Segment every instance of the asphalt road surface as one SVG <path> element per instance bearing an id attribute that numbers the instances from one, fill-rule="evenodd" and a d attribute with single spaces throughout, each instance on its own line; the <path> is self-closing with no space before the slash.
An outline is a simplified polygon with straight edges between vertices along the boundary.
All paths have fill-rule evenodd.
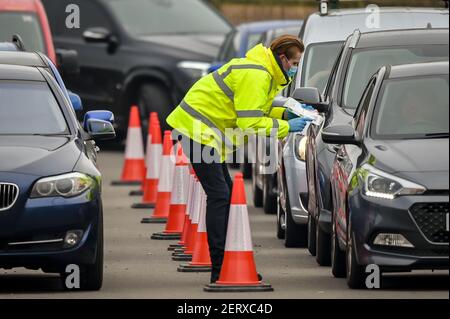
<path id="1" fill-rule="evenodd" d="M 383 289 L 357 291 L 348 289 L 344 280 L 332 278 L 329 268 L 319 267 L 305 249 L 286 249 L 275 236 L 275 216 L 264 215 L 262 210 L 249 206 L 253 242 L 258 272 L 262 274 L 265 282 L 271 283 L 276 291 L 269 293 L 212 294 L 203 292 L 203 286 L 209 281 L 209 274 L 194 274 L 180 273 L 176 271 L 179 262 L 172 261 L 167 250 L 168 242 L 150 240 L 150 234 L 163 230 L 163 225 L 144 225 L 140 223 L 141 219 L 150 215 L 151 211 L 130 209 L 130 205 L 140 199 L 127 196 L 132 187 L 112 188 L 109 183 L 120 176 L 123 158 L 119 152 L 102 152 L 100 160 L 100 167 L 104 175 L 104 183 L 105 269 L 103 290 L 96 292 L 65 292 L 58 277 L 38 272 L 17 269 L 8 271 L 0 270 L 0 299 L 7 298 L 148 298 L 179 299 L 192 298 L 270 298 L 306 299 L 313 298 L 380 298 L 384 299 L 407 298 L 430 298 L 449 299 L 449 279 L 448 272 L 423 272 L 383 276 Z M 250 204 L 251 190 L 247 182 L 247 197 Z"/>

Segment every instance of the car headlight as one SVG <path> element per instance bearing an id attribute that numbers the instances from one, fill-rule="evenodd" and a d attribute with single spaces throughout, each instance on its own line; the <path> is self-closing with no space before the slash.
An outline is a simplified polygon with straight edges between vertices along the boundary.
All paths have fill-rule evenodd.
<path id="1" fill-rule="evenodd" d="M 427 189 L 423 186 L 387 173 L 380 170 L 368 164 L 363 165 L 361 170 L 364 180 L 364 194 L 367 196 L 376 198 L 392 200 L 400 196 L 411 195 L 419 195 L 425 193 Z"/>
<path id="2" fill-rule="evenodd" d="M 295 138 L 295 150 L 297 158 L 302 161 L 306 161 L 306 153 L 307 141 L 307 137 L 301 135 L 297 135 Z"/>
<path id="3" fill-rule="evenodd" d="M 208 74 L 208 71 L 212 64 L 203 62 L 187 61 L 183 61 L 178 64 L 178 68 L 179 68 L 189 75 L 194 79 L 198 79 Z"/>
<path id="4" fill-rule="evenodd" d="M 53 177 L 44 178 L 36 182 L 31 193 L 30 197 L 33 198 L 56 197 L 63 197 L 68 198 L 77 196 L 83 193 L 90 188 L 94 184 L 94 180 L 89 176 L 81 173 L 75 172 L 76 173 L 71 173 Z"/>

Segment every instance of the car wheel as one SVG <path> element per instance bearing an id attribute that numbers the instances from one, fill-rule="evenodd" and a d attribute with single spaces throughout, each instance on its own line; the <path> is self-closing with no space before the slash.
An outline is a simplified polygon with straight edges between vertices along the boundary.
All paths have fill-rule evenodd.
<path id="1" fill-rule="evenodd" d="M 309 213 L 308 220 L 308 246 L 307 244 L 308 250 L 312 256 L 316 256 L 316 224 L 314 218 Z"/>
<path id="2" fill-rule="evenodd" d="M 317 263 L 321 266 L 330 266 L 331 264 L 331 236 L 323 231 L 319 225 L 316 225 L 316 259 Z"/>
<path id="3" fill-rule="evenodd" d="M 363 266 L 358 265 L 355 250 L 352 234 L 350 228 L 349 231 L 346 254 L 347 268 L 346 274 L 347 282 L 348 287 L 352 289 L 363 289 L 365 282 L 365 275 Z"/>
<path id="4" fill-rule="evenodd" d="M 293 219 L 291 210 L 290 205 L 289 197 L 286 192 L 286 224 L 285 247 L 290 248 L 295 248 L 306 247 L 307 243 L 307 229 L 306 225 L 297 225 Z"/>
<path id="5" fill-rule="evenodd" d="M 264 178 L 263 199 L 263 205 L 265 214 L 272 215 L 276 213 L 277 209 L 277 197 L 278 196 L 274 195 L 273 189 L 274 187 L 273 183 L 273 179 L 271 175 L 265 175 Z"/>
<path id="6" fill-rule="evenodd" d="M 255 165 L 254 163 L 252 172 L 253 172 L 252 182 L 253 198 L 254 206 L 257 207 L 262 207 L 263 205 L 263 190 L 260 189 L 257 184 L 257 170 L 256 163 Z"/>
<path id="7" fill-rule="evenodd" d="M 278 203 L 277 208 L 277 238 L 281 240 L 285 239 L 286 216 L 286 215 L 282 208 L 279 197 L 278 196 L 277 203 Z"/>
<path id="8" fill-rule="evenodd" d="M 103 222 L 102 217 L 99 222 L 99 231 L 97 244 L 96 259 L 95 263 L 91 265 L 84 265 L 81 269 L 81 290 L 88 291 L 97 291 L 101 289 L 103 282 L 104 260 L 104 249 L 103 226 Z"/>
<path id="9" fill-rule="evenodd" d="M 148 130 L 150 112 L 154 112 L 158 113 L 162 130 L 170 129 L 165 120 L 169 115 L 174 106 L 171 98 L 168 92 L 168 89 L 161 85 L 151 83 L 153 84 L 144 84 L 139 88 L 138 93 L 138 97 L 137 102 L 140 110 L 142 127 L 146 139 Z"/>
<path id="10" fill-rule="evenodd" d="M 331 248 L 331 259 L 332 273 L 334 277 L 339 278 L 345 278 L 346 276 L 346 257 L 344 252 L 340 249 L 337 234 L 337 230 L 335 222 L 333 221 L 332 237 Z"/>

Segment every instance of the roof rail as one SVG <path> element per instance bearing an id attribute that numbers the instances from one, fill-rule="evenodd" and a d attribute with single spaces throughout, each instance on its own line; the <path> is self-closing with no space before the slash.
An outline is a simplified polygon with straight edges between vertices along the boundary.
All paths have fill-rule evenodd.
<path id="1" fill-rule="evenodd" d="M 21 51 L 26 51 L 24 43 L 20 35 L 16 34 L 15 33 L 12 37 L 12 43 L 17 46 L 17 48 Z"/>
<path id="2" fill-rule="evenodd" d="M 356 29 L 353 34 L 352 37 L 350 45 L 350 48 L 355 49 L 357 46 L 361 37 L 361 31 L 358 29 Z"/>

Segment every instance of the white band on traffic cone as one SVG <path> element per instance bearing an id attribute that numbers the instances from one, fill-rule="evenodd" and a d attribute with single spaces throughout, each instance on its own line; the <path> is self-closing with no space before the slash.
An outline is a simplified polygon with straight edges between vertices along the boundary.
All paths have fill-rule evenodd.
<path id="1" fill-rule="evenodd" d="M 172 156 L 162 156 L 162 166 L 161 173 L 158 185 L 158 193 L 168 193 L 172 191 L 174 168 L 175 168 L 173 158 Z"/>
<path id="2" fill-rule="evenodd" d="M 206 233 L 207 232 L 206 219 L 207 198 L 207 196 L 203 189 L 201 190 L 202 194 L 202 197 L 200 213 L 199 217 L 198 232 Z"/>
<path id="3" fill-rule="evenodd" d="M 194 201 L 192 205 L 192 214 L 191 216 L 192 220 L 192 224 L 198 224 L 199 222 L 199 218 L 201 206 L 202 192 L 201 186 L 200 182 L 196 181 L 195 184 L 195 194 Z"/>
<path id="4" fill-rule="evenodd" d="M 126 144 L 125 159 L 144 159 L 144 156 L 143 141 L 141 128 L 135 127 L 130 127 L 128 130 L 127 140 Z"/>
<path id="5" fill-rule="evenodd" d="M 247 205 L 231 205 L 229 219 L 227 234 L 225 251 L 243 252 L 244 251 L 253 251 L 252 241 L 250 227 Z"/>
<path id="6" fill-rule="evenodd" d="M 171 205 L 187 205 L 188 198 L 189 184 L 189 178 L 190 176 L 188 166 L 184 165 L 182 166 L 176 166 L 175 169 L 173 187 L 171 197 Z"/>
<path id="7" fill-rule="evenodd" d="M 160 175 L 161 166 L 162 150 L 162 144 L 150 144 L 150 147 L 148 152 L 147 153 L 147 157 L 149 157 L 149 159 L 147 165 L 147 179 L 159 179 Z"/>

